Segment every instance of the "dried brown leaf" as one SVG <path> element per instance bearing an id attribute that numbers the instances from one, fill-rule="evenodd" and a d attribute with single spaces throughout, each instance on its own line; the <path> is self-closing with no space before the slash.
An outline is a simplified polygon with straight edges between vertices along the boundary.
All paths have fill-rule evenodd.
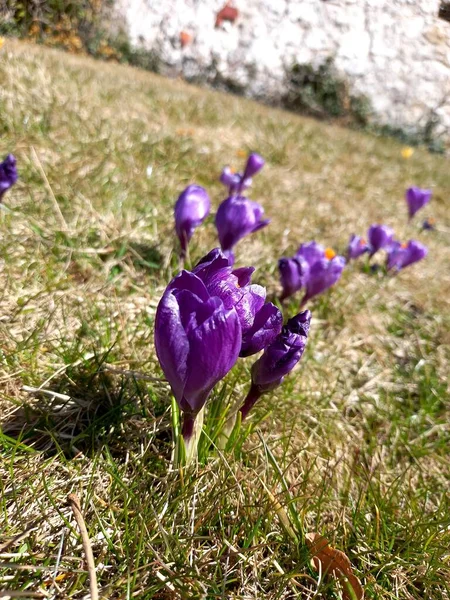
<path id="1" fill-rule="evenodd" d="M 330 546 L 328 540 L 319 534 L 313 532 L 305 535 L 308 547 L 312 556 L 312 563 L 315 570 L 320 571 L 326 576 L 330 576 L 342 583 L 344 600 L 362 600 L 364 596 L 364 592 L 360 582 L 353 572 L 351 563 L 345 553 Z"/>

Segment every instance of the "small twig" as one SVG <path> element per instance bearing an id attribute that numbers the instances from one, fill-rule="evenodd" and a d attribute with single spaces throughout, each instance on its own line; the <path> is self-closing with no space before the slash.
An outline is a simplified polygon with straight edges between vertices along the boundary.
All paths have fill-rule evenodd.
<path id="1" fill-rule="evenodd" d="M 89 576 L 91 600 L 98 600 L 99 598 L 97 584 L 96 572 L 94 559 L 90 542 L 84 519 L 81 510 L 80 502 L 78 498 L 75 494 L 69 494 L 68 499 L 81 535 L 83 548 L 85 554 Z"/>
<path id="2" fill-rule="evenodd" d="M 55 565 L 55 569 L 53 575 L 53 580 L 55 580 L 57 576 L 62 556 L 64 544 L 64 529 L 62 532 L 60 544 L 56 561 Z"/>
<path id="3" fill-rule="evenodd" d="M 71 397 L 65 394 L 58 393 L 52 390 L 37 388 L 29 386 L 24 385 L 22 388 L 23 391 L 34 394 L 40 394 L 54 398 L 64 401 L 68 401 Z"/>
<path id="4" fill-rule="evenodd" d="M 58 202 L 54 194 L 42 165 L 36 151 L 33 146 L 31 148 L 34 160 L 40 172 L 53 204 L 56 213 L 60 222 L 63 231 L 68 231 L 68 226 L 66 221 L 64 217 Z"/>

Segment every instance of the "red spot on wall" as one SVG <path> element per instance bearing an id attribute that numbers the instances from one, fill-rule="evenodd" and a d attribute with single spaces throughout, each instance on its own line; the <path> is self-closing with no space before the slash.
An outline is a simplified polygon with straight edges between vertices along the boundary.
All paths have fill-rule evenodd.
<path id="1" fill-rule="evenodd" d="M 224 21 L 227 21 L 233 24 L 237 19 L 239 14 L 238 9 L 234 7 L 227 3 L 217 14 L 216 17 L 215 27 L 217 28 L 221 26 Z"/>
<path id="2" fill-rule="evenodd" d="M 185 31 L 181 31 L 180 34 L 179 38 L 181 47 L 183 48 L 185 47 L 192 42 L 192 35 Z"/>

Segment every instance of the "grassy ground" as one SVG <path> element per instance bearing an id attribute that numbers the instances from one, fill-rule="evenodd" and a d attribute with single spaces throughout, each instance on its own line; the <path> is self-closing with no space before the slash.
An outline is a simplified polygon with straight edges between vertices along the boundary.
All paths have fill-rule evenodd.
<path id="1" fill-rule="evenodd" d="M 18 158 L 21 182 L 4 198 L 9 209 L 0 215 L 0 590 L 23 590 L 23 597 L 82 598 L 88 594 L 88 578 L 81 541 L 66 495 L 78 493 L 94 551 L 101 598 L 230 598 L 241 599 L 340 598 L 340 592 L 311 569 L 303 544 L 294 541 L 279 516 L 287 515 L 294 529 L 320 532 L 349 557 L 370 599 L 450 599 L 449 402 L 447 383 L 450 337 L 449 160 L 417 150 L 409 160 L 402 159 L 399 144 L 273 110 L 242 99 L 202 90 L 125 67 L 103 64 L 9 41 L 0 53 L 0 157 L 12 151 Z M 217 178 L 223 164 L 242 165 L 241 153 L 256 149 L 268 162 L 254 183 L 251 197 L 263 203 L 272 225 L 238 245 L 238 263 L 257 265 L 256 281 L 266 284 L 271 295 L 278 291 L 276 260 L 312 238 L 343 251 L 350 232 L 363 233 L 370 223 L 382 221 L 393 226 L 401 237 L 416 236 L 430 246 L 429 258 L 392 279 L 365 273 L 357 263 L 348 267 L 339 286 L 310 305 L 314 317 L 309 347 L 300 367 L 271 398 L 267 397 L 254 414 L 264 418 L 239 459 L 229 455 L 213 458 L 190 478 L 170 471 L 170 396 L 155 357 L 152 338 L 155 309 L 163 289 L 176 270 L 172 209 L 177 193 L 190 181 L 207 186 L 216 209 L 224 194 Z M 436 218 L 438 230 L 421 233 L 418 220 L 408 226 L 403 191 L 410 184 L 433 188 L 433 202 L 422 214 Z M 217 243 L 212 219 L 193 236 L 192 255 L 196 260 Z M 228 376 L 228 392 L 237 398 L 248 389 L 250 358 Z M 285 308 L 288 315 L 296 312 L 298 297 Z M 32 394 L 24 386 L 52 391 Z M 136 370 L 143 378 L 119 370 Z"/>

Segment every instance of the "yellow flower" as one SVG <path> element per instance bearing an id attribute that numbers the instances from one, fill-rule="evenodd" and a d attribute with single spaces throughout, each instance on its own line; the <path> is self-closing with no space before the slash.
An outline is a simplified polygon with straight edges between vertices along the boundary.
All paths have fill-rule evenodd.
<path id="1" fill-rule="evenodd" d="M 238 151 L 237 149 L 236 156 L 239 158 L 246 158 L 247 156 L 247 152 L 245 150 L 241 149 L 239 149 Z"/>
<path id="2" fill-rule="evenodd" d="M 0 37 L 0 49 L 2 48 L 5 42 L 5 39 L 2 37 Z"/>
<path id="3" fill-rule="evenodd" d="M 405 147 L 401 149 L 401 154 L 404 159 L 408 159 L 413 155 L 414 151 L 414 149 L 410 147 Z"/>
<path id="4" fill-rule="evenodd" d="M 326 248 L 325 253 L 325 257 L 329 260 L 330 260 L 336 256 L 336 255 L 335 251 L 331 248 Z"/>

